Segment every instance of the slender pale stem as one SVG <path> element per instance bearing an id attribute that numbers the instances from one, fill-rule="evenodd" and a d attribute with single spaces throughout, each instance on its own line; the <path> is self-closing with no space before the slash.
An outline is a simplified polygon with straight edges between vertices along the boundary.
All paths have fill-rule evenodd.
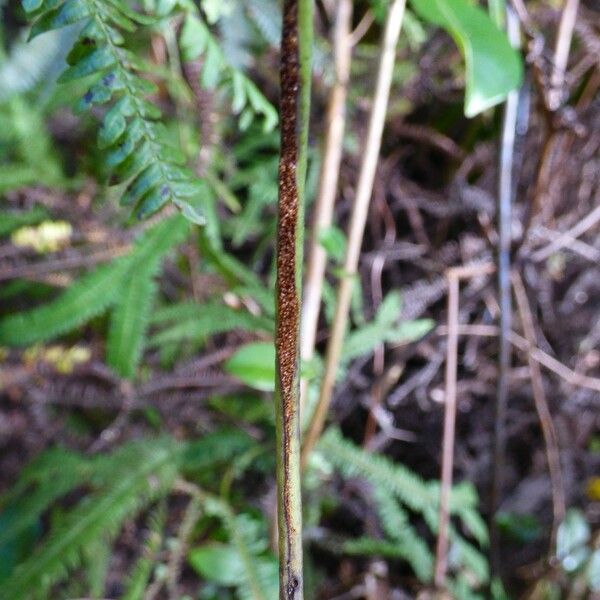
<path id="1" fill-rule="evenodd" d="M 305 464 L 322 431 L 330 404 L 347 324 L 348 313 L 368 211 L 380 148 L 383 129 L 386 115 L 395 59 L 395 51 L 404 15 L 405 0 L 394 0 L 390 7 L 384 33 L 377 80 L 367 136 L 351 218 L 348 242 L 342 277 L 338 286 L 336 308 L 331 335 L 328 343 L 325 370 L 321 385 L 318 403 L 308 428 L 302 453 L 302 463 Z"/>
<path id="2" fill-rule="evenodd" d="M 455 431 L 456 408 L 458 337 L 459 313 L 459 277 L 451 270 L 448 276 L 448 323 L 447 352 L 445 378 L 444 421 L 439 517 L 439 526 L 437 543 L 434 582 L 438 589 L 444 588 L 447 566 L 449 518 L 449 509 L 452 479 Z"/>
<path id="3" fill-rule="evenodd" d="M 495 514 L 501 502 L 503 485 L 505 456 L 505 427 L 509 393 L 511 350 L 509 335 L 512 328 L 512 309 L 510 277 L 512 236 L 511 234 L 512 206 L 514 191 L 513 174 L 515 141 L 518 118 L 520 94 L 518 90 L 514 90 L 509 93 L 504 108 L 499 167 L 498 204 L 498 246 L 497 255 L 498 267 L 497 274 L 498 298 L 500 310 L 499 369 L 494 424 L 494 440 L 490 527 L 491 541 L 490 548 L 492 572 L 499 572 L 499 542 Z M 520 29 L 517 15 L 511 8 L 504 14 L 509 38 L 513 47 L 519 48 Z"/>
<path id="4" fill-rule="evenodd" d="M 352 17 L 352 0 L 339 0 L 337 5 L 333 36 L 333 47 L 335 67 L 335 81 L 330 92 L 327 116 L 327 127 L 317 196 L 315 202 L 308 255 L 302 311 L 301 340 L 301 358 L 306 361 L 313 358 L 326 264 L 326 253 L 320 243 L 320 234 L 331 225 L 338 184 L 339 171 L 342 155 L 346 110 L 347 85 L 349 76 L 352 45 L 351 33 Z M 307 383 L 304 379 L 301 386 L 301 404 L 303 408 L 306 404 Z"/>
<path id="5" fill-rule="evenodd" d="M 310 98 L 310 55 L 312 44 L 312 0 L 285 0 L 283 8 L 283 23 L 281 49 L 281 95 L 280 106 L 281 138 L 277 240 L 276 340 L 276 427 L 278 506 L 279 572 L 279 600 L 303 600 L 302 545 L 302 517 L 300 471 L 299 382 L 299 345 L 302 256 L 303 209 Z"/>

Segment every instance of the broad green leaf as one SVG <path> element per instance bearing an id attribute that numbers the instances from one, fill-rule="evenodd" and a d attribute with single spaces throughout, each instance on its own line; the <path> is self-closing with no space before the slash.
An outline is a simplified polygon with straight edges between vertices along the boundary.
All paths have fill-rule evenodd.
<path id="1" fill-rule="evenodd" d="M 233 356 L 229 358 L 225 364 L 225 370 L 253 388 L 262 391 L 274 391 L 275 387 L 275 349 L 273 343 L 265 342 L 254 342 L 241 347 Z"/>
<path id="2" fill-rule="evenodd" d="M 233 586 L 238 584 L 244 578 L 244 564 L 239 553 L 233 546 L 219 543 L 211 543 L 191 551 L 188 556 L 188 560 L 191 566 L 201 575 L 208 580 L 226 586 Z"/>
<path id="3" fill-rule="evenodd" d="M 485 110 L 503 101 L 511 90 L 517 89 L 522 80 L 523 66 L 518 53 L 511 46 L 505 34 L 497 28 L 485 11 L 467 0 L 411 0 L 415 11 L 424 19 L 447 30 L 461 50 L 465 59 L 466 79 L 465 116 L 473 117 Z"/>

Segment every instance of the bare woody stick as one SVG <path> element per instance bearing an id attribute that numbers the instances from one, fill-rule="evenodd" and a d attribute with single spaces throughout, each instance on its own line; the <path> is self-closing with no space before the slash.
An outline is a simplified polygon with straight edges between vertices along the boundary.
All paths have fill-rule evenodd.
<path id="1" fill-rule="evenodd" d="M 302 452 L 302 465 L 304 466 L 322 431 L 330 404 L 347 323 L 348 313 L 368 211 L 373 185 L 387 108 L 395 58 L 395 51 L 404 15 L 405 0 L 394 0 L 390 7 L 384 33 L 377 80 L 365 149 L 352 211 L 346 256 L 343 269 L 344 273 L 339 283 L 336 306 L 331 335 L 328 343 L 324 375 L 322 380 L 318 403 L 308 428 Z"/>
<path id="2" fill-rule="evenodd" d="M 438 589 L 443 589 L 446 579 L 449 532 L 450 499 L 453 475 L 453 466 L 456 412 L 459 320 L 459 292 L 460 280 L 478 275 L 494 273 L 495 267 L 491 264 L 481 264 L 452 268 L 447 271 L 448 287 L 448 297 L 447 352 L 445 378 L 444 426 L 442 448 L 442 465 L 440 495 L 438 539 L 437 540 L 434 582 Z"/>
<path id="3" fill-rule="evenodd" d="M 336 9 L 333 37 L 333 45 L 335 68 L 335 81 L 330 92 L 327 116 L 327 128 L 317 196 L 315 204 L 308 256 L 302 312 L 301 334 L 301 355 L 303 360 L 311 360 L 314 351 L 326 263 L 326 254 L 320 243 L 319 237 L 322 231 L 331 225 L 343 148 L 343 138 L 345 126 L 347 86 L 350 68 L 352 41 L 351 31 L 352 19 L 352 0 L 339 0 Z M 308 388 L 304 380 L 301 386 L 301 405 L 306 406 L 305 398 Z"/>

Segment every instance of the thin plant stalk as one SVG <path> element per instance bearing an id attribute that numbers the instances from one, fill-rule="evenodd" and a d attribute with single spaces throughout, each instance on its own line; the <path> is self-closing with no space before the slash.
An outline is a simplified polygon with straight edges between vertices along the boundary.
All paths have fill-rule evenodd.
<path id="1" fill-rule="evenodd" d="M 539 419 L 546 448 L 546 453 L 551 484 L 553 505 L 553 524 L 550 539 L 551 557 L 555 556 L 556 550 L 555 546 L 558 527 L 565 517 L 566 507 L 564 484 L 560 459 L 560 452 L 557 434 L 545 393 L 540 365 L 532 356 L 531 350 L 537 347 L 536 333 L 531 309 L 523 281 L 519 274 L 515 272 L 512 278 L 513 287 L 525 338 L 529 347 L 528 362 L 535 408 Z"/>
<path id="2" fill-rule="evenodd" d="M 454 271 L 450 270 L 448 274 L 448 282 L 447 353 L 445 377 L 444 423 L 442 457 L 442 467 L 440 493 L 439 526 L 436 550 L 436 556 L 434 582 L 438 589 L 442 589 L 445 584 L 447 565 L 449 517 L 449 509 L 452 478 L 455 431 L 457 379 L 458 332 L 459 318 L 459 279 Z"/>
<path id="3" fill-rule="evenodd" d="M 481 263 L 451 268 L 447 271 L 448 291 L 447 340 L 445 382 L 444 422 L 442 446 L 442 460 L 439 508 L 439 521 L 434 574 L 434 582 L 439 591 L 445 587 L 448 562 L 449 534 L 450 528 L 450 503 L 453 474 L 457 393 L 458 343 L 460 329 L 459 325 L 460 281 L 479 275 L 486 275 L 495 272 L 495 266 L 488 263 Z"/>
<path id="4" fill-rule="evenodd" d="M 511 356 L 511 346 L 509 335 L 512 328 L 512 309 L 510 276 L 511 264 L 511 249 L 512 239 L 511 232 L 512 206 L 514 191 L 513 177 L 515 141 L 519 108 L 519 90 L 513 90 L 508 95 L 504 108 L 499 167 L 498 202 L 498 245 L 497 258 L 498 262 L 497 279 L 500 316 L 499 357 L 499 372 L 495 408 L 493 465 L 490 521 L 492 569 L 498 571 L 498 534 L 495 522 L 495 514 L 501 501 L 504 471 L 505 443 L 505 428 L 509 391 L 509 383 Z M 509 8 L 506 12 L 506 24 L 509 38 L 514 47 L 518 47 L 520 32 L 518 16 Z"/>
<path id="5" fill-rule="evenodd" d="M 338 184 L 339 173 L 342 154 L 346 115 L 346 100 L 351 58 L 352 44 L 351 28 L 352 22 L 352 0 L 339 0 L 336 9 L 333 36 L 333 45 L 335 80 L 330 92 L 327 114 L 327 129 L 325 137 L 323 156 L 309 244 L 302 310 L 301 339 L 301 356 L 303 361 L 308 361 L 313 357 L 316 339 L 323 284 L 325 275 L 327 256 L 320 243 L 320 234 L 331 225 Z M 305 407 L 308 388 L 306 379 L 301 382 L 301 406 Z"/>
<path id="6" fill-rule="evenodd" d="M 323 429 L 331 400 L 345 335 L 351 298 L 374 181 L 391 85 L 397 44 L 404 16 L 405 0 L 393 0 L 389 10 L 383 38 L 377 79 L 364 153 L 359 175 L 356 194 L 353 205 L 347 247 L 342 276 L 338 285 L 336 307 L 331 334 L 328 342 L 325 367 L 317 405 L 308 428 L 302 451 L 302 465 L 304 466 Z"/>
<path id="7" fill-rule="evenodd" d="M 301 483 L 300 478 L 299 355 L 300 309 L 301 300 L 303 211 L 310 100 L 310 91 L 312 32 L 312 0 L 285 0 L 283 7 L 283 18 L 280 73 L 281 83 L 280 116 L 281 138 L 277 235 L 276 336 L 276 424 L 279 570 L 279 600 L 303 600 Z"/>
<path id="8" fill-rule="evenodd" d="M 551 110 L 557 110 L 561 105 L 564 99 L 565 77 L 567 69 L 569 54 L 574 31 L 579 4 L 579 0 L 566 0 L 562 13 L 559 27 L 557 35 L 551 79 L 551 88 L 548 93 L 548 105 Z"/>

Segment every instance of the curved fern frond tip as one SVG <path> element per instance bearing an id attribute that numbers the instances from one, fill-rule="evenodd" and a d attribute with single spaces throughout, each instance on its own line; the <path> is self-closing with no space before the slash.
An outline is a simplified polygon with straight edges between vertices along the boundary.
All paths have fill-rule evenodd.
<path id="1" fill-rule="evenodd" d="M 124 32 L 129 33 L 135 30 L 139 23 L 146 24 L 153 21 L 130 9 L 123 0 L 22 0 L 22 7 L 34 20 L 31 30 L 30 39 L 46 32 L 77 23 L 81 28 L 77 39 L 67 58 L 68 67 L 58 80 L 63 83 L 85 78 L 93 78 L 87 93 L 76 103 L 75 110 L 80 112 L 96 106 L 111 104 L 104 116 L 98 136 L 98 144 L 104 151 L 104 163 L 113 183 L 129 182 L 121 200 L 122 205 L 131 206 L 138 218 L 148 217 L 170 203 L 178 207 L 186 218 L 194 223 L 203 225 L 206 219 L 196 204 L 205 192 L 205 184 L 186 168 L 181 152 L 170 144 L 164 129 L 159 122 L 162 113 L 147 97 L 157 92 L 157 86 L 139 75 L 144 69 L 144 63 L 124 47 Z"/>

